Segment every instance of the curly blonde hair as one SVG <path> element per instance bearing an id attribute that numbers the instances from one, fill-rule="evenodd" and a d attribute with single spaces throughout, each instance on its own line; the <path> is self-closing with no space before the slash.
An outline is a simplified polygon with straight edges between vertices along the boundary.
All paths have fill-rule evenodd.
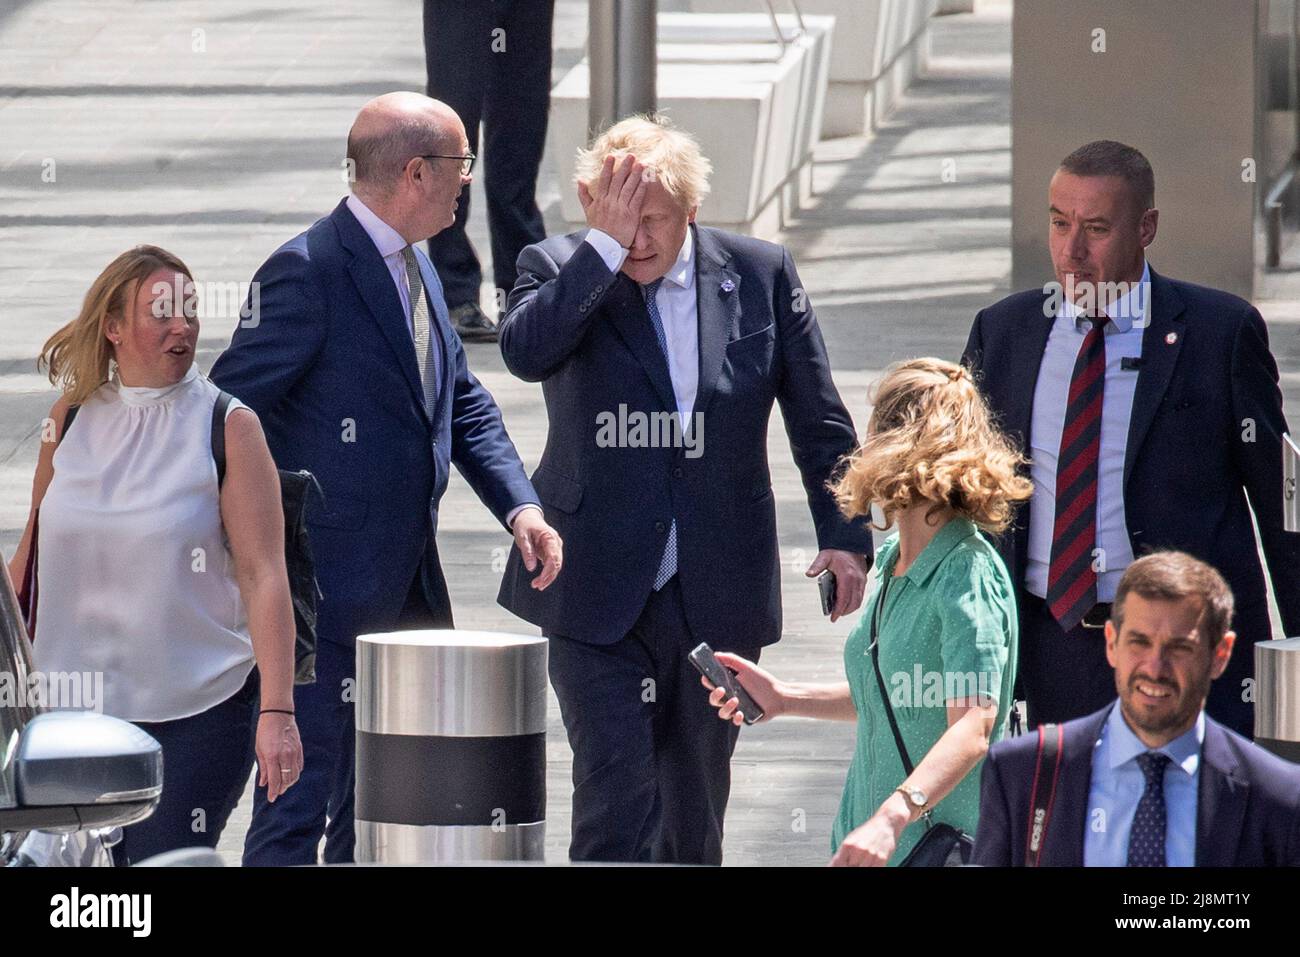
<path id="1" fill-rule="evenodd" d="M 712 170 L 711 162 L 704 157 L 695 138 L 688 133 L 673 126 L 670 120 L 662 114 L 637 114 L 629 117 L 610 127 L 598 136 L 588 149 L 579 149 L 573 182 L 590 184 L 599 178 L 605 158 L 612 155 L 618 163 L 622 156 L 630 154 L 651 170 L 670 196 L 687 209 L 697 208 L 709 192 L 709 176 Z"/>
<path id="2" fill-rule="evenodd" d="M 932 504 L 928 516 L 948 507 L 990 533 L 1001 533 L 1009 524 L 1014 503 L 1030 498 L 1033 484 L 1018 471 L 1027 462 L 996 425 L 969 372 L 962 366 L 936 358 L 917 358 L 894 364 L 874 386 L 871 398 L 873 405 L 866 438 L 846 462 L 831 489 L 841 510 L 851 519 L 869 514 L 873 501 L 880 505 L 888 527 L 897 511 L 926 502 Z"/>

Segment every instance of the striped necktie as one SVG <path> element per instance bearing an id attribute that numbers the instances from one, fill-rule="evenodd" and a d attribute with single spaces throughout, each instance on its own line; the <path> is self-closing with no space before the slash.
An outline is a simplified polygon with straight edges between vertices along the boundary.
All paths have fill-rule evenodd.
<path id="1" fill-rule="evenodd" d="M 1167 755 L 1157 752 L 1146 752 L 1136 757 L 1144 776 L 1145 788 L 1139 801 L 1130 831 L 1127 861 L 1128 867 L 1166 867 L 1166 836 L 1167 814 L 1164 793 L 1164 774 L 1171 760 Z"/>
<path id="2" fill-rule="evenodd" d="M 414 346 L 424 397 L 426 411 L 433 416 L 437 389 L 437 364 L 432 347 L 432 327 L 427 298 L 413 246 L 407 245 L 402 251 L 406 268 L 409 297 L 411 308 Z"/>
<path id="3" fill-rule="evenodd" d="M 667 539 L 653 585 L 654 591 L 659 591 L 677 571 L 677 530 L 674 518 L 669 529 Z M 656 294 L 663 281 L 662 277 L 642 286 L 648 312 L 657 340 L 666 362 L 670 359 L 662 320 L 657 303 Z M 671 380 L 671 365 L 669 365 L 670 376 Z"/>
<path id="4" fill-rule="evenodd" d="M 1072 631 L 1097 602 L 1097 577 L 1094 565 L 1096 542 L 1097 490 L 1105 364 L 1104 328 L 1109 318 L 1102 316 L 1091 319 L 1092 327 L 1087 333 L 1078 354 L 1071 379 L 1056 475 L 1055 517 L 1050 557 L 1046 602 L 1064 632 Z"/>

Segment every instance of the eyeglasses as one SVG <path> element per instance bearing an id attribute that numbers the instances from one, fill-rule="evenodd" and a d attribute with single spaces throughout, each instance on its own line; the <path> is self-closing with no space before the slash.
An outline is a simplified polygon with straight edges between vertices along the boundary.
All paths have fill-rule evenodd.
<path id="1" fill-rule="evenodd" d="M 430 159 L 437 158 L 455 159 L 461 161 L 461 176 L 468 176 L 471 172 L 477 156 L 469 151 L 466 155 L 421 154 L 420 158 Z"/>

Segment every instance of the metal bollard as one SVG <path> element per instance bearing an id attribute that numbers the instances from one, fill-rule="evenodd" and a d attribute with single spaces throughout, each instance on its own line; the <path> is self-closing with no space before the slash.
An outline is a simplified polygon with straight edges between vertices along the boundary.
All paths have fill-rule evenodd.
<path id="1" fill-rule="evenodd" d="M 357 639 L 355 858 L 358 863 L 415 863 L 459 861 L 539 861 L 544 859 L 547 641 L 541 637 L 454 630 L 423 630 L 364 635 Z"/>
<path id="2" fill-rule="evenodd" d="M 1300 763 L 1300 638 L 1255 642 L 1255 743 L 1290 762 Z"/>

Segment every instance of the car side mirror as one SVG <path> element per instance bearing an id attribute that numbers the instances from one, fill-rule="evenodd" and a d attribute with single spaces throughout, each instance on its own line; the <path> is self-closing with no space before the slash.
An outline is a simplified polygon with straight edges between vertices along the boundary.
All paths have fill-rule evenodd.
<path id="1" fill-rule="evenodd" d="M 14 807 L 0 808 L 0 830 L 23 830 L 123 826 L 148 817 L 160 798 L 163 778 L 161 746 L 154 738 L 127 721 L 89 711 L 56 711 L 36 715 L 22 729 L 14 754 L 13 779 L 17 798 Z"/>

